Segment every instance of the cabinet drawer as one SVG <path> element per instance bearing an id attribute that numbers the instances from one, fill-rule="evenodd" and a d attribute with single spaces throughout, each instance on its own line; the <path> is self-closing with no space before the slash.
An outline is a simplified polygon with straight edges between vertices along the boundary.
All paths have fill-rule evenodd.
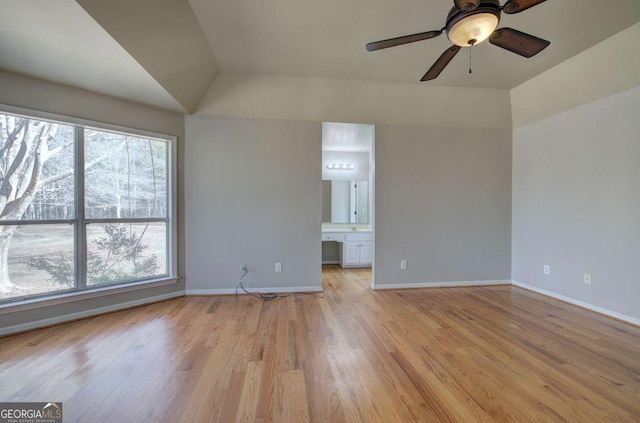
<path id="1" fill-rule="evenodd" d="M 332 241 L 343 242 L 344 240 L 344 233 L 342 232 L 326 232 L 322 233 L 322 241 Z"/>
<path id="2" fill-rule="evenodd" d="M 345 241 L 372 241 L 372 232 L 349 232 L 345 234 Z"/>

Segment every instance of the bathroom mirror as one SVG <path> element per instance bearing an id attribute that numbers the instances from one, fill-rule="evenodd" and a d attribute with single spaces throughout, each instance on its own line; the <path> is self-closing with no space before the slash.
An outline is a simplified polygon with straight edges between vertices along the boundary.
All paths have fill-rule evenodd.
<path id="1" fill-rule="evenodd" d="M 323 180 L 322 217 L 323 223 L 369 223 L 369 186 L 368 181 L 352 181 L 330 180 Z"/>

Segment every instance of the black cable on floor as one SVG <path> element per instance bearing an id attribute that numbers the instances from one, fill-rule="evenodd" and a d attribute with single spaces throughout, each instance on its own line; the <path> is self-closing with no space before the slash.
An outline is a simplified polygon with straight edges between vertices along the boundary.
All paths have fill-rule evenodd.
<path id="1" fill-rule="evenodd" d="M 248 270 L 245 270 L 241 276 L 235 290 L 235 295 L 237 300 L 238 290 L 241 289 L 246 294 L 264 301 L 277 301 L 281 300 L 290 296 L 305 295 L 312 296 L 316 298 L 324 298 L 323 294 L 316 292 L 293 292 L 282 295 L 277 293 L 269 293 L 251 292 L 246 289 L 243 284 L 242 279 L 248 274 Z"/>

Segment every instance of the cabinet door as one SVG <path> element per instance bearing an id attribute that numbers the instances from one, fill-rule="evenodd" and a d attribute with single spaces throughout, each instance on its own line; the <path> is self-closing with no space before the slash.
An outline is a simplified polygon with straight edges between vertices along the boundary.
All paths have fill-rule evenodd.
<path id="1" fill-rule="evenodd" d="M 360 264 L 372 264 L 373 258 L 373 251 L 372 242 L 359 242 L 360 246 L 359 253 Z"/>
<path id="2" fill-rule="evenodd" d="M 343 261 L 344 265 L 356 265 L 360 263 L 360 256 L 359 252 L 360 247 L 358 246 L 362 243 L 356 242 L 344 242 L 344 259 Z"/>

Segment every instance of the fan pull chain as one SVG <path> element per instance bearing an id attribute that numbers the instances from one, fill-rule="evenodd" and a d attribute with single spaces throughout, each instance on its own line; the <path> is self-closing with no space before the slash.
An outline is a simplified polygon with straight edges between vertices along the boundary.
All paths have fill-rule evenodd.
<path id="1" fill-rule="evenodd" d="M 471 53 L 472 47 L 473 49 L 473 45 L 472 43 L 469 49 L 469 74 L 472 74 L 471 57 L 472 59 Z"/>

